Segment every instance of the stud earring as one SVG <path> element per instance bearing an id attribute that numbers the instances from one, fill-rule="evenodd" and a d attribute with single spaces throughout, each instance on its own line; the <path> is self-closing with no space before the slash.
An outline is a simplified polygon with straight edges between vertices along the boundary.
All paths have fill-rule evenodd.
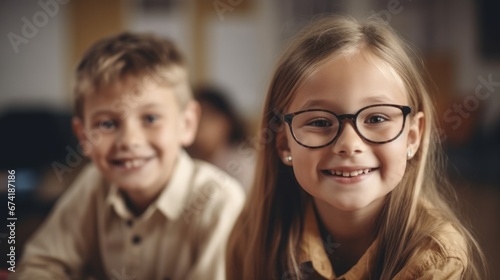
<path id="1" fill-rule="evenodd" d="M 292 161 L 292 157 L 293 156 L 289 155 L 285 157 L 285 159 L 287 162 L 291 162 Z"/>
<path id="2" fill-rule="evenodd" d="M 412 158 L 413 155 L 412 152 L 411 148 L 410 148 L 407 153 L 407 158 L 408 160 Z"/>

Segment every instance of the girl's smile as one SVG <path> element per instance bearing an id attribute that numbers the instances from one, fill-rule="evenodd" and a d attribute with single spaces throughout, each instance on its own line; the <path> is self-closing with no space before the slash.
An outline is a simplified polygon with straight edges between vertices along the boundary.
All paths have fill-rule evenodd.
<path id="1" fill-rule="evenodd" d="M 326 176 L 330 177 L 337 182 L 343 184 L 352 184 L 360 182 L 364 180 L 370 176 L 379 169 L 378 168 L 364 167 L 344 167 L 335 167 L 331 169 L 325 169 L 320 171 Z"/>
<path id="2" fill-rule="evenodd" d="M 379 201 L 394 189 L 402 179 L 406 166 L 406 156 L 409 145 L 415 140 L 409 108 L 407 93 L 399 77 L 393 73 L 391 68 L 376 58 L 366 49 L 347 56 L 342 55 L 329 59 L 312 74 L 297 91 L 286 111 L 288 115 L 287 145 L 293 160 L 289 163 L 293 168 L 296 179 L 305 191 L 312 195 L 315 200 L 321 200 L 338 210 L 349 211 L 361 210 L 374 202 Z"/>

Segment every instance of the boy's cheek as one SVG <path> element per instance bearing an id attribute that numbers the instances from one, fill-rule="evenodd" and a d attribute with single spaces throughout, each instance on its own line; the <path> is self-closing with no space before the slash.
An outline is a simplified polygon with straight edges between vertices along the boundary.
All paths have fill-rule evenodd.
<path id="1" fill-rule="evenodd" d="M 107 157 L 112 148 L 111 143 L 107 143 L 106 139 L 104 138 L 98 142 L 91 144 L 90 147 L 86 152 L 86 156 L 95 163 L 102 162 L 106 162 Z"/>

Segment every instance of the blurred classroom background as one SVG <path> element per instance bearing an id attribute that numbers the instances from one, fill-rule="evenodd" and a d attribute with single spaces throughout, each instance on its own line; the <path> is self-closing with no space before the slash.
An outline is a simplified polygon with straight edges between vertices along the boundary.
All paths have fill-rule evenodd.
<path id="1" fill-rule="evenodd" d="M 43 0 L 35 1 L 1 0 L 0 6 L 0 153 L 1 205 L 7 205 L 6 170 L 16 169 L 17 257 L 21 252 L 23 243 L 43 220 L 57 198 L 70 184 L 86 161 L 81 155 L 70 128 L 72 104 L 71 83 L 73 69 L 84 51 L 98 38 L 125 30 L 153 32 L 173 39 L 187 55 L 193 86 L 212 85 L 222 89 L 228 99 L 246 123 L 249 140 L 257 134 L 256 126 L 269 79 L 277 56 L 286 41 L 313 18 L 325 14 L 349 14 L 361 19 L 376 14 L 390 23 L 418 50 L 428 68 L 433 95 L 442 129 L 442 142 L 449 160 L 448 169 L 464 209 L 488 258 L 493 279 L 500 279 L 500 121 L 500 16 L 500 2 L 481 0 L 434 1 L 430 0 L 363 0 L 359 1 L 339 0 L 183 0 Z M 0 229 L 1 268 L 6 268 L 7 228 Z M 5 208 L 0 215 L 5 222 Z"/>

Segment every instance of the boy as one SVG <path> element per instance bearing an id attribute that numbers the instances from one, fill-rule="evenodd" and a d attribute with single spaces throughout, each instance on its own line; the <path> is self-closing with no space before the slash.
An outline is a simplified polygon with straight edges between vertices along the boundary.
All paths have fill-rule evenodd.
<path id="1" fill-rule="evenodd" d="M 81 279 L 89 276 L 98 279 L 224 279 L 224 255 L 227 237 L 244 203 L 242 188 L 226 174 L 204 162 L 192 160 L 182 149 L 193 142 L 200 112 L 198 104 L 192 100 L 183 57 L 171 42 L 151 35 L 124 33 L 100 41 L 93 45 L 83 58 L 76 71 L 74 129 L 83 150 L 92 162 L 59 201 L 49 218 L 27 245 L 20 266 L 13 276 L 19 279 Z"/>

